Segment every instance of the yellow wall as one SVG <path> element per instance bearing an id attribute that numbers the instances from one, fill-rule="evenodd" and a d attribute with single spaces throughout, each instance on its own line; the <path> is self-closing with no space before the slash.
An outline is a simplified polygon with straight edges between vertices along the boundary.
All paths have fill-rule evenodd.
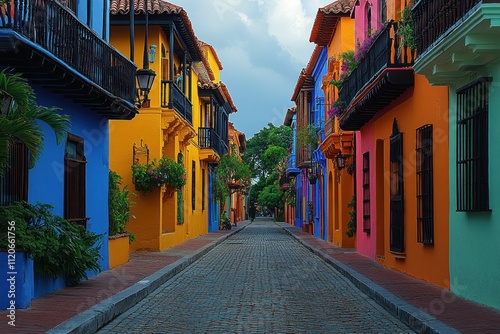
<path id="1" fill-rule="evenodd" d="M 137 192 L 138 196 L 133 199 L 136 203 L 132 211 L 136 218 L 129 223 L 127 229 L 136 235 L 136 239 L 131 245 L 131 250 L 162 250 L 182 242 L 186 240 L 208 232 L 208 191 L 205 191 L 205 210 L 201 211 L 201 171 L 203 166 L 206 174 L 208 169 L 205 163 L 199 161 L 199 149 L 196 136 L 181 144 L 186 132 L 197 131 L 200 120 L 199 113 L 199 100 L 197 94 L 197 83 L 198 79 L 194 71 L 192 79 L 193 125 L 185 125 L 180 132 L 172 132 L 164 142 L 164 133 L 162 127 L 169 128 L 164 118 L 175 111 L 160 107 L 161 77 L 161 47 L 162 43 L 168 49 L 168 37 L 164 35 L 162 29 L 152 26 L 149 30 L 149 44 L 158 45 L 156 62 L 148 64 L 157 74 L 153 87 L 149 95 L 151 101 L 150 108 L 141 108 L 138 115 L 131 121 L 110 121 L 110 167 L 123 177 L 123 183 L 128 185 L 129 189 L 135 192 L 132 182 L 131 171 L 133 144 L 140 145 L 141 142 L 148 145 L 150 162 L 153 158 L 160 158 L 163 154 L 177 161 L 177 155 L 180 151 L 184 157 L 184 165 L 188 182 L 184 188 L 184 224 L 177 224 L 177 193 L 170 197 L 164 194 L 163 190 L 158 189 L 150 193 L 144 194 Z M 129 55 L 129 33 L 127 27 L 112 27 L 110 41 L 112 45 L 124 54 Z M 144 37 L 143 27 L 137 26 L 135 32 L 135 58 L 138 68 L 142 68 Z M 193 212 L 191 203 L 192 189 L 192 160 L 196 162 L 196 206 Z M 208 174 L 205 179 L 208 184 Z"/>

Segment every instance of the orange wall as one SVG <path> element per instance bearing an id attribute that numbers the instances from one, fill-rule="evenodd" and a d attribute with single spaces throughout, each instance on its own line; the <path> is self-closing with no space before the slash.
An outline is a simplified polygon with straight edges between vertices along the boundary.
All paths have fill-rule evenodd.
<path id="1" fill-rule="evenodd" d="M 377 183 L 377 187 L 384 186 L 384 207 L 385 259 L 383 263 L 388 267 L 393 268 L 445 288 L 449 288 L 448 241 L 448 226 L 449 218 L 448 211 L 443 208 L 448 208 L 448 186 L 449 182 L 448 169 L 448 96 L 446 87 L 431 87 L 426 78 L 420 75 L 415 75 L 415 85 L 398 102 L 405 101 L 385 112 L 381 112 L 377 119 L 373 121 L 374 134 L 375 140 L 383 140 L 385 153 L 383 186 Z M 417 242 L 416 181 L 416 156 L 415 152 L 416 142 L 416 129 L 427 124 L 433 124 L 434 204 L 434 246 L 429 246 Z M 389 221 L 390 213 L 389 180 L 389 139 L 391 135 L 393 121 L 396 116 L 399 131 L 403 133 L 403 147 L 404 161 L 403 165 L 404 187 L 404 207 L 405 241 L 406 259 L 397 259 L 389 250 Z M 375 153 L 370 155 L 375 158 Z"/>

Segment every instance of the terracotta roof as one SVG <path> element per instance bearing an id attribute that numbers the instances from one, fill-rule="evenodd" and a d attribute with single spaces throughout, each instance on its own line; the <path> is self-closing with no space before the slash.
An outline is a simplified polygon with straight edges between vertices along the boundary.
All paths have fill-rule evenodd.
<path id="1" fill-rule="evenodd" d="M 351 12 L 356 4 L 356 0 L 338 0 L 324 7 L 319 8 L 312 28 L 309 41 L 325 47 L 330 43 L 338 23 L 341 17 L 349 17 Z"/>
<path id="2" fill-rule="evenodd" d="M 291 101 L 295 101 L 300 91 L 304 88 L 312 88 L 314 85 L 314 79 L 312 76 L 312 72 L 321 52 L 322 46 L 316 45 L 313 51 L 309 61 L 306 67 L 302 69 L 298 79 L 292 96 Z"/>
<path id="3" fill-rule="evenodd" d="M 296 106 L 294 106 L 288 109 L 284 120 L 283 125 L 287 126 L 291 126 L 292 121 L 294 114 L 295 116 L 296 110 Z"/>
<path id="4" fill-rule="evenodd" d="M 220 82 L 220 85 L 225 97 L 225 98 L 231 107 L 232 108 L 232 112 L 237 112 L 238 110 L 235 105 L 229 92 L 226 85 L 222 82 Z"/>
<path id="5" fill-rule="evenodd" d="M 221 62 L 214 48 L 209 44 L 199 40 L 198 42 L 201 48 L 202 47 L 207 46 L 211 51 L 219 68 L 219 70 L 223 70 L 223 67 Z"/>
<path id="6" fill-rule="evenodd" d="M 181 14 L 182 12 L 186 13 L 183 8 L 174 4 L 161 0 L 148 0 L 148 13 L 153 14 Z M 110 5 L 110 11 L 112 15 L 121 15 L 129 13 L 129 6 L 130 0 L 111 0 Z M 136 15 L 145 13 L 145 9 L 146 1 L 142 0 L 134 0 L 134 11 Z"/>

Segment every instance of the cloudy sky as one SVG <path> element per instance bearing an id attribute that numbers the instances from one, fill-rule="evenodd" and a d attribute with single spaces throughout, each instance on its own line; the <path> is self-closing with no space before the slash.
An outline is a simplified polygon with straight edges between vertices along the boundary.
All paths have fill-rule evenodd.
<path id="1" fill-rule="evenodd" d="M 295 105 L 290 100 L 301 69 L 306 66 L 314 47 L 309 41 L 312 25 L 318 9 L 331 2 L 315 0 L 171 0 L 171 2 L 184 8 L 188 14 L 195 32 L 199 39 L 213 46 L 224 68 L 221 74 L 221 80 L 227 85 L 238 111 L 230 116 L 230 120 L 238 130 L 245 133 L 247 140 L 270 122 L 278 126 L 282 124 L 287 109 Z"/>

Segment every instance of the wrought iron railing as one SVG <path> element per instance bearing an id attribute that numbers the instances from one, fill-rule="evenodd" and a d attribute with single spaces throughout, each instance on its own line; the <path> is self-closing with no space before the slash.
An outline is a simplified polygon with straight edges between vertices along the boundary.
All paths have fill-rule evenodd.
<path id="1" fill-rule="evenodd" d="M 456 23 L 467 18 L 469 13 L 474 9 L 476 5 L 484 1 L 479 0 L 421 0 L 416 2 L 412 9 L 412 14 L 414 22 L 414 32 L 416 47 L 419 55 L 424 54 L 430 46 L 431 46 L 449 31 L 451 27 L 455 27 Z M 488 0 L 488 2 L 498 2 L 496 1 Z"/>
<path id="2" fill-rule="evenodd" d="M 227 152 L 227 144 L 223 142 L 221 136 L 212 128 L 202 127 L 198 127 L 198 143 L 201 149 L 205 149 L 203 148 L 213 149 L 217 154 L 222 155 Z"/>
<path id="3" fill-rule="evenodd" d="M 402 38 L 397 35 L 397 28 L 398 24 L 395 22 L 389 22 L 374 39 L 373 43 L 367 52 L 359 61 L 356 67 L 343 82 L 339 94 L 339 100 L 345 102 L 346 108 L 338 114 L 341 116 L 358 93 L 362 91 L 366 85 L 372 82 L 374 78 L 387 68 L 394 68 L 409 67 L 413 65 L 414 59 L 414 52 L 407 47 L 402 46 Z"/>
<path id="4" fill-rule="evenodd" d="M 136 93 L 135 84 L 136 66 L 119 52 L 99 37 L 87 26 L 82 23 L 68 8 L 53 0 L 38 1 L 34 0 L 16 0 L 4 5 L 3 9 L 0 13 L 0 29 L 11 29 L 30 41 L 38 45 L 96 84 L 110 93 L 127 101 L 134 102 Z"/>
<path id="5" fill-rule="evenodd" d="M 285 173 L 283 173 L 280 178 L 279 181 L 279 185 L 281 190 L 288 189 L 290 186 L 290 182 L 291 178 Z"/>
<path id="6" fill-rule="evenodd" d="M 187 121 L 192 125 L 192 105 L 190 101 L 186 95 L 182 91 L 173 81 L 169 80 L 161 80 L 161 106 L 164 108 L 172 108 L 176 111 Z"/>

